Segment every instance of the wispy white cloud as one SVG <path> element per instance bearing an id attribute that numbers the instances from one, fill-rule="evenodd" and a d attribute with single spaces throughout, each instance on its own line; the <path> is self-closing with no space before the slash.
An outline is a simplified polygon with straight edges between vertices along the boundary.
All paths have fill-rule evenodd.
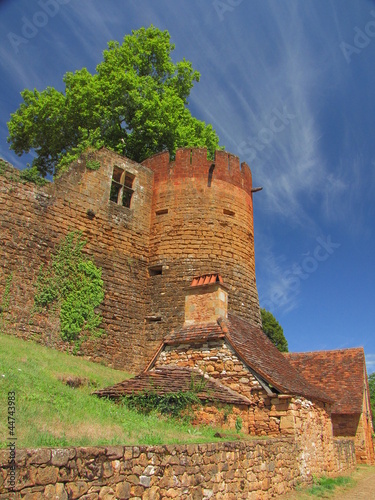
<path id="1" fill-rule="evenodd" d="M 296 308 L 299 302 L 300 286 L 299 282 L 294 283 L 295 286 L 291 288 L 290 283 L 285 277 L 290 266 L 285 255 L 275 255 L 272 247 L 268 245 L 261 246 L 262 254 L 262 262 L 260 267 L 260 271 L 262 276 L 262 282 L 264 285 L 259 292 L 259 301 L 261 307 L 274 313 L 278 313 L 282 311 L 284 313 L 290 312 Z"/>
<path id="2" fill-rule="evenodd" d="M 271 140 L 257 141 L 262 149 L 251 162 L 254 178 L 263 185 L 268 210 L 301 224 L 315 224 L 305 210 L 300 198 L 313 195 L 327 178 L 325 164 L 319 145 L 321 132 L 315 120 L 316 112 L 313 98 L 315 85 L 325 76 L 315 54 L 311 52 L 304 30 L 297 28 L 303 24 L 302 14 L 291 4 L 280 7 L 273 2 L 267 13 L 268 44 L 258 44 L 260 38 L 264 41 L 263 27 L 252 25 L 243 37 L 234 37 L 234 45 L 238 41 L 237 47 L 209 47 L 208 58 L 223 66 L 222 72 L 233 76 L 228 81 L 230 89 L 222 93 L 220 81 L 211 81 L 204 91 L 194 95 L 196 106 L 205 109 L 212 122 L 223 124 L 218 130 L 224 141 L 241 153 L 241 143 L 254 150 L 257 139 L 263 128 L 268 128 L 275 108 L 295 116 L 279 133 L 274 133 Z M 242 109 L 241 115 L 233 114 L 233 109 Z M 286 30 L 287 26 L 293 26 L 293 30 Z M 221 49 L 221 57 L 216 56 Z M 215 71 L 221 72 L 218 66 Z M 233 67 L 233 72 L 227 71 Z"/>
<path id="3" fill-rule="evenodd" d="M 365 355 L 367 372 L 370 373 L 374 372 L 375 370 L 375 354 L 374 354 L 369 353 Z"/>

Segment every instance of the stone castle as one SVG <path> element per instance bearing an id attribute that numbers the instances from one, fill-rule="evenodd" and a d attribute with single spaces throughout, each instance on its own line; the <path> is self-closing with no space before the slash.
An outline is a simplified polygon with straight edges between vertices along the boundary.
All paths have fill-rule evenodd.
<path id="1" fill-rule="evenodd" d="M 228 424 L 233 426 L 238 417 L 244 423 L 244 431 L 251 434 L 294 438 L 298 444 L 302 461 L 308 457 L 310 475 L 322 470 L 337 472 L 344 456 L 352 456 L 354 445 L 357 461 L 371 463 L 374 459 L 370 402 L 363 349 L 282 355 L 262 332 L 255 273 L 252 185 L 251 170 L 235 156 L 223 151 L 217 151 L 214 160 L 208 160 L 206 149 L 178 149 L 172 162 L 168 152 L 159 153 L 139 164 L 103 148 L 95 152 L 87 152 L 54 183 L 43 187 L 21 182 L 18 171 L 5 162 L 1 163 L 0 216 L 3 242 L 0 247 L 0 298 L 7 294 L 7 306 L 1 313 L 5 332 L 24 338 L 32 338 L 48 346 L 63 350 L 68 348 L 60 337 L 58 320 L 34 311 L 35 282 L 41 264 L 47 263 L 58 242 L 72 230 L 81 230 L 87 242 L 85 250 L 102 270 L 106 297 L 100 307 L 105 335 L 83 342 L 82 355 L 116 368 L 139 373 L 135 378 L 113 387 L 98 391 L 98 395 L 117 398 L 124 394 L 146 389 L 156 382 L 160 391 L 186 389 L 193 374 L 204 375 L 215 400 L 207 394 L 200 395 L 205 407 L 197 420 L 223 424 L 220 404 L 231 405 L 233 412 Z M 94 171 L 89 167 L 94 163 L 101 166 Z"/>
<path id="2" fill-rule="evenodd" d="M 206 149 L 178 149 L 174 162 L 170 160 L 168 152 L 160 153 L 139 164 L 104 149 L 78 160 L 59 180 L 44 188 L 15 182 L 18 171 L 7 167 L 1 180 L 0 216 L 2 223 L 2 244 L 0 250 L 0 297 L 4 289 L 7 277 L 13 274 L 8 325 L 17 335 L 34 338 L 48 345 L 64 349 L 58 334 L 58 325 L 48 324 L 48 320 L 31 314 L 35 290 L 33 286 L 41 263 L 46 263 L 57 242 L 71 230 L 82 230 L 87 243 L 87 251 L 98 266 L 102 267 L 106 295 L 101 308 L 106 336 L 95 343 L 86 343 L 82 348 L 84 354 L 119 369 L 135 371 L 141 368 L 154 349 L 171 329 L 183 325 L 185 293 L 195 275 L 221 273 L 229 290 L 229 309 L 256 326 L 261 324 L 255 273 L 251 170 L 235 156 L 218 150 L 214 161 L 208 161 Z M 86 162 L 94 159 L 101 163 L 97 171 L 86 169 Z"/>

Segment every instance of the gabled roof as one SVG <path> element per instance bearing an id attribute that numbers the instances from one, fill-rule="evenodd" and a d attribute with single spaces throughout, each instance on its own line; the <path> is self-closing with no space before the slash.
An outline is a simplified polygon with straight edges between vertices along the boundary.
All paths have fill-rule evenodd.
<path id="1" fill-rule="evenodd" d="M 195 370 L 174 366 L 168 366 L 150 371 L 144 372 L 131 379 L 128 379 L 113 386 L 96 391 L 93 394 L 103 397 L 107 397 L 111 399 L 118 400 L 123 396 L 144 391 L 154 390 L 157 394 L 161 395 L 172 392 L 189 391 L 192 387 L 192 383 L 196 387 L 202 384 L 202 388 L 197 394 L 198 398 L 203 401 L 216 401 L 227 404 L 250 405 L 250 400 L 244 396 L 232 390 L 210 377 L 204 376 Z"/>
<path id="2" fill-rule="evenodd" d="M 204 343 L 210 340 L 225 338 L 242 361 L 257 375 L 264 381 L 281 393 L 298 395 L 326 402 L 334 401 L 322 389 L 311 384 L 297 371 L 274 345 L 259 327 L 251 325 L 245 321 L 229 313 L 227 320 L 219 319 L 217 324 L 185 326 L 172 331 L 165 339 L 164 345 L 173 345 L 187 343 Z"/>
<path id="3" fill-rule="evenodd" d="M 335 402 L 332 408 L 332 413 L 351 414 L 357 413 L 362 413 L 365 369 L 365 357 L 363 348 L 352 348 L 348 349 L 300 353 L 287 353 L 286 357 L 290 363 L 297 370 L 307 379 L 316 386 L 323 389 Z"/>

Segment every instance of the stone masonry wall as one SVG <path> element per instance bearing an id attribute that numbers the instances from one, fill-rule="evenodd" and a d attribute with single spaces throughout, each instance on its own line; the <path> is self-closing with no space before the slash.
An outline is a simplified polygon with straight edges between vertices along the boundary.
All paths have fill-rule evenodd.
<path id="1" fill-rule="evenodd" d="M 9 450 L 0 451 L 0 500 L 40 500 L 58 498 L 62 500 L 84 499 L 89 500 L 135 499 L 154 500 L 170 498 L 197 500 L 212 498 L 226 500 L 248 499 L 263 500 L 280 495 L 291 489 L 298 483 L 309 482 L 312 478 L 306 467 L 303 471 L 300 466 L 301 451 L 297 442 L 292 439 L 272 439 L 242 442 L 188 445 L 145 446 L 135 447 L 106 447 L 22 450 L 17 450 L 14 464 L 9 465 Z M 338 451 L 335 464 L 321 463 L 319 474 L 333 475 L 338 472 L 343 473 L 352 469 L 355 464 L 354 448 L 351 441 L 341 441 L 334 447 Z M 15 465 L 14 492 L 9 489 L 13 471 L 9 469 Z"/>
<path id="2" fill-rule="evenodd" d="M 197 369 L 250 399 L 251 403 L 249 410 L 248 418 L 243 418 L 244 424 L 243 430 L 251 435 L 264 436 L 295 435 L 296 429 L 295 421 L 302 406 L 295 405 L 291 397 L 286 398 L 281 395 L 277 397 L 269 396 L 243 362 L 239 360 L 232 348 L 223 340 L 216 340 L 201 344 L 184 344 L 177 346 L 166 346 L 157 359 L 154 366 L 159 367 L 172 364 Z M 314 428 L 318 434 L 321 428 L 320 424 Z M 332 430 L 329 435 L 332 439 Z M 310 412 L 314 413 L 314 407 Z M 328 421 L 329 416 L 327 412 Z"/>
<path id="3" fill-rule="evenodd" d="M 374 464 L 374 448 L 372 436 L 373 430 L 371 416 L 368 399 L 365 392 L 363 402 L 363 411 L 360 417 L 355 437 L 356 457 L 358 463 Z"/>
<path id="4" fill-rule="evenodd" d="M 300 471 L 302 475 L 319 475 L 321 470 L 321 464 L 324 462 L 329 470 L 335 470 L 335 453 L 331 421 L 329 408 L 327 409 L 325 404 L 317 401 L 313 402 L 303 398 L 292 398 L 290 402 L 288 414 L 286 418 L 294 428 L 294 434 L 295 438 L 299 443 L 301 448 Z"/>
<path id="5" fill-rule="evenodd" d="M 149 169 L 103 149 L 89 155 L 88 159 L 100 161 L 100 168 L 95 171 L 87 169 L 85 157 L 72 165 L 69 171 L 52 184 L 39 189 L 33 184 L 19 182 L 19 172 L 11 167 L 2 167 L 5 172 L 0 177 L 0 218 L 1 234 L 0 257 L 0 302 L 7 280 L 11 279 L 8 310 L 3 313 L 7 332 L 26 338 L 32 338 L 51 347 L 66 349 L 66 344 L 60 341 L 58 319 L 49 322 L 44 315 L 33 314 L 34 284 L 41 264 L 48 263 L 57 243 L 71 230 L 81 230 L 88 243 L 85 249 L 96 265 L 102 267 L 105 292 L 105 299 L 100 309 L 103 316 L 106 335 L 95 342 L 86 342 L 82 348 L 83 353 L 93 359 L 116 367 L 134 371 L 143 365 L 144 358 L 150 355 L 156 344 L 144 342 L 144 321 L 149 309 L 147 294 L 149 239 L 153 181 L 153 173 Z M 130 209 L 109 201 L 112 173 L 114 164 L 135 175 L 133 186 L 134 192 Z"/>
<path id="6" fill-rule="evenodd" d="M 42 188 L 20 181 L 18 171 L 2 161 L 0 181 L 0 215 L 1 233 L 0 262 L 0 301 L 11 278 L 9 306 L 2 314 L 7 332 L 37 340 L 51 347 L 66 349 L 66 345 L 60 340 L 58 318 L 47 320 L 45 316 L 32 313 L 34 285 L 40 264 L 46 264 L 59 241 L 71 230 L 81 230 L 88 241 L 86 251 L 98 266 L 102 267 L 106 291 L 105 300 L 101 307 L 107 336 L 95 342 L 86 342 L 82 348 L 83 354 L 115 367 L 135 371 L 140 370 L 169 329 L 183 324 L 186 289 L 196 274 L 219 272 L 228 286 L 229 296 L 229 310 L 258 325 L 261 321 L 255 278 L 255 270 L 251 172 L 246 164 L 239 165 L 239 158 L 219 150 L 214 161 L 208 161 L 206 149 L 179 149 L 174 162 L 170 162 L 168 152 L 153 156 L 140 165 L 103 148 L 99 151 L 86 154 L 54 183 Z M 134 175 L 134 191 L 130 209 L 109 201 L 112 173 L 115 165 Z M 86 167 L 86 160 L 99 160 L 100 168 L 94 172 Z"/>
<path id="7" fill-rule="evenodd" d="M 333 435 L 338 437 L 343 436 L 352 436 L 354 440 L 356 449 L 356 458 L 358 463 L 374 464 L 374 450 L 372 438 L 372 425 L 370 413 L 368 408 L 368 404 L 364 398 L 364 412 L 361 414 L 336 414 L 332 415 Z"/>
<path id="8" fill-rule="evenodd" d="M 258 297 L 255 278 L 252 190 L 251 172 L 248 166 L 239 162 L 239 158 L 222 151 L 216 151 L 215 161 L 207 160 L 207 149 L 178 149 L 175 161 L 171 162 L 168 152 L 158 154 L 144 161 L 144 165 L 154 171 L 154 195 L 151 216 L 150 251 L 150 266 L 162 266 L 162 275 L 151 276 L 151 299 L 155 315 L 162 318 L 162 322 L 148 326 L 147 332 L 151 340 L 158 336 L 157 330 L 167 334 L 170 329 L 183 325 L 184 320 L 184 308 L 186 291 L 195 275 L 219 273 L 228 287 L 228 310 L 257 325 L 261 323 Z"/>

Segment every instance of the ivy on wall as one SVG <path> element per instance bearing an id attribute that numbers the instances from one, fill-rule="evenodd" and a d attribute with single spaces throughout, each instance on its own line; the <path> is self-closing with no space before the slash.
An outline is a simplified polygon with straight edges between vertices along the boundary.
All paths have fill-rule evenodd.
<path id="1" fill-rule="evenodd" d="M 7 278 L 5 283 L 5 287 L 3 293 L 0 305 L 0 331 L 1 331 L 5 330 L 6 324 L 6 322 L 4 314 L 8 311 L 10 300 L 10 294 L 13 277 L 13 273 L 10 273 Z"/>
<path id="2" fill-rule="evenodd" d="M 59 244 L 48 267 L 41 266 L 36 284 L 36 293 L 34 299 L 35 305 L 38 310 L 59 311 L 61 336 L 64 340 L 75 343 L 77 352 L 83 340 L 89 336 L 99 337 L 103 332 L 99 327 L 102 321 L 102 316 L 94 311 L 100 305 L 104 298 L 103 282 L 101 278 L 102 270 L 83 254 L 83 249 L 86 244 L 80 231 L 72 231 Z"/>

